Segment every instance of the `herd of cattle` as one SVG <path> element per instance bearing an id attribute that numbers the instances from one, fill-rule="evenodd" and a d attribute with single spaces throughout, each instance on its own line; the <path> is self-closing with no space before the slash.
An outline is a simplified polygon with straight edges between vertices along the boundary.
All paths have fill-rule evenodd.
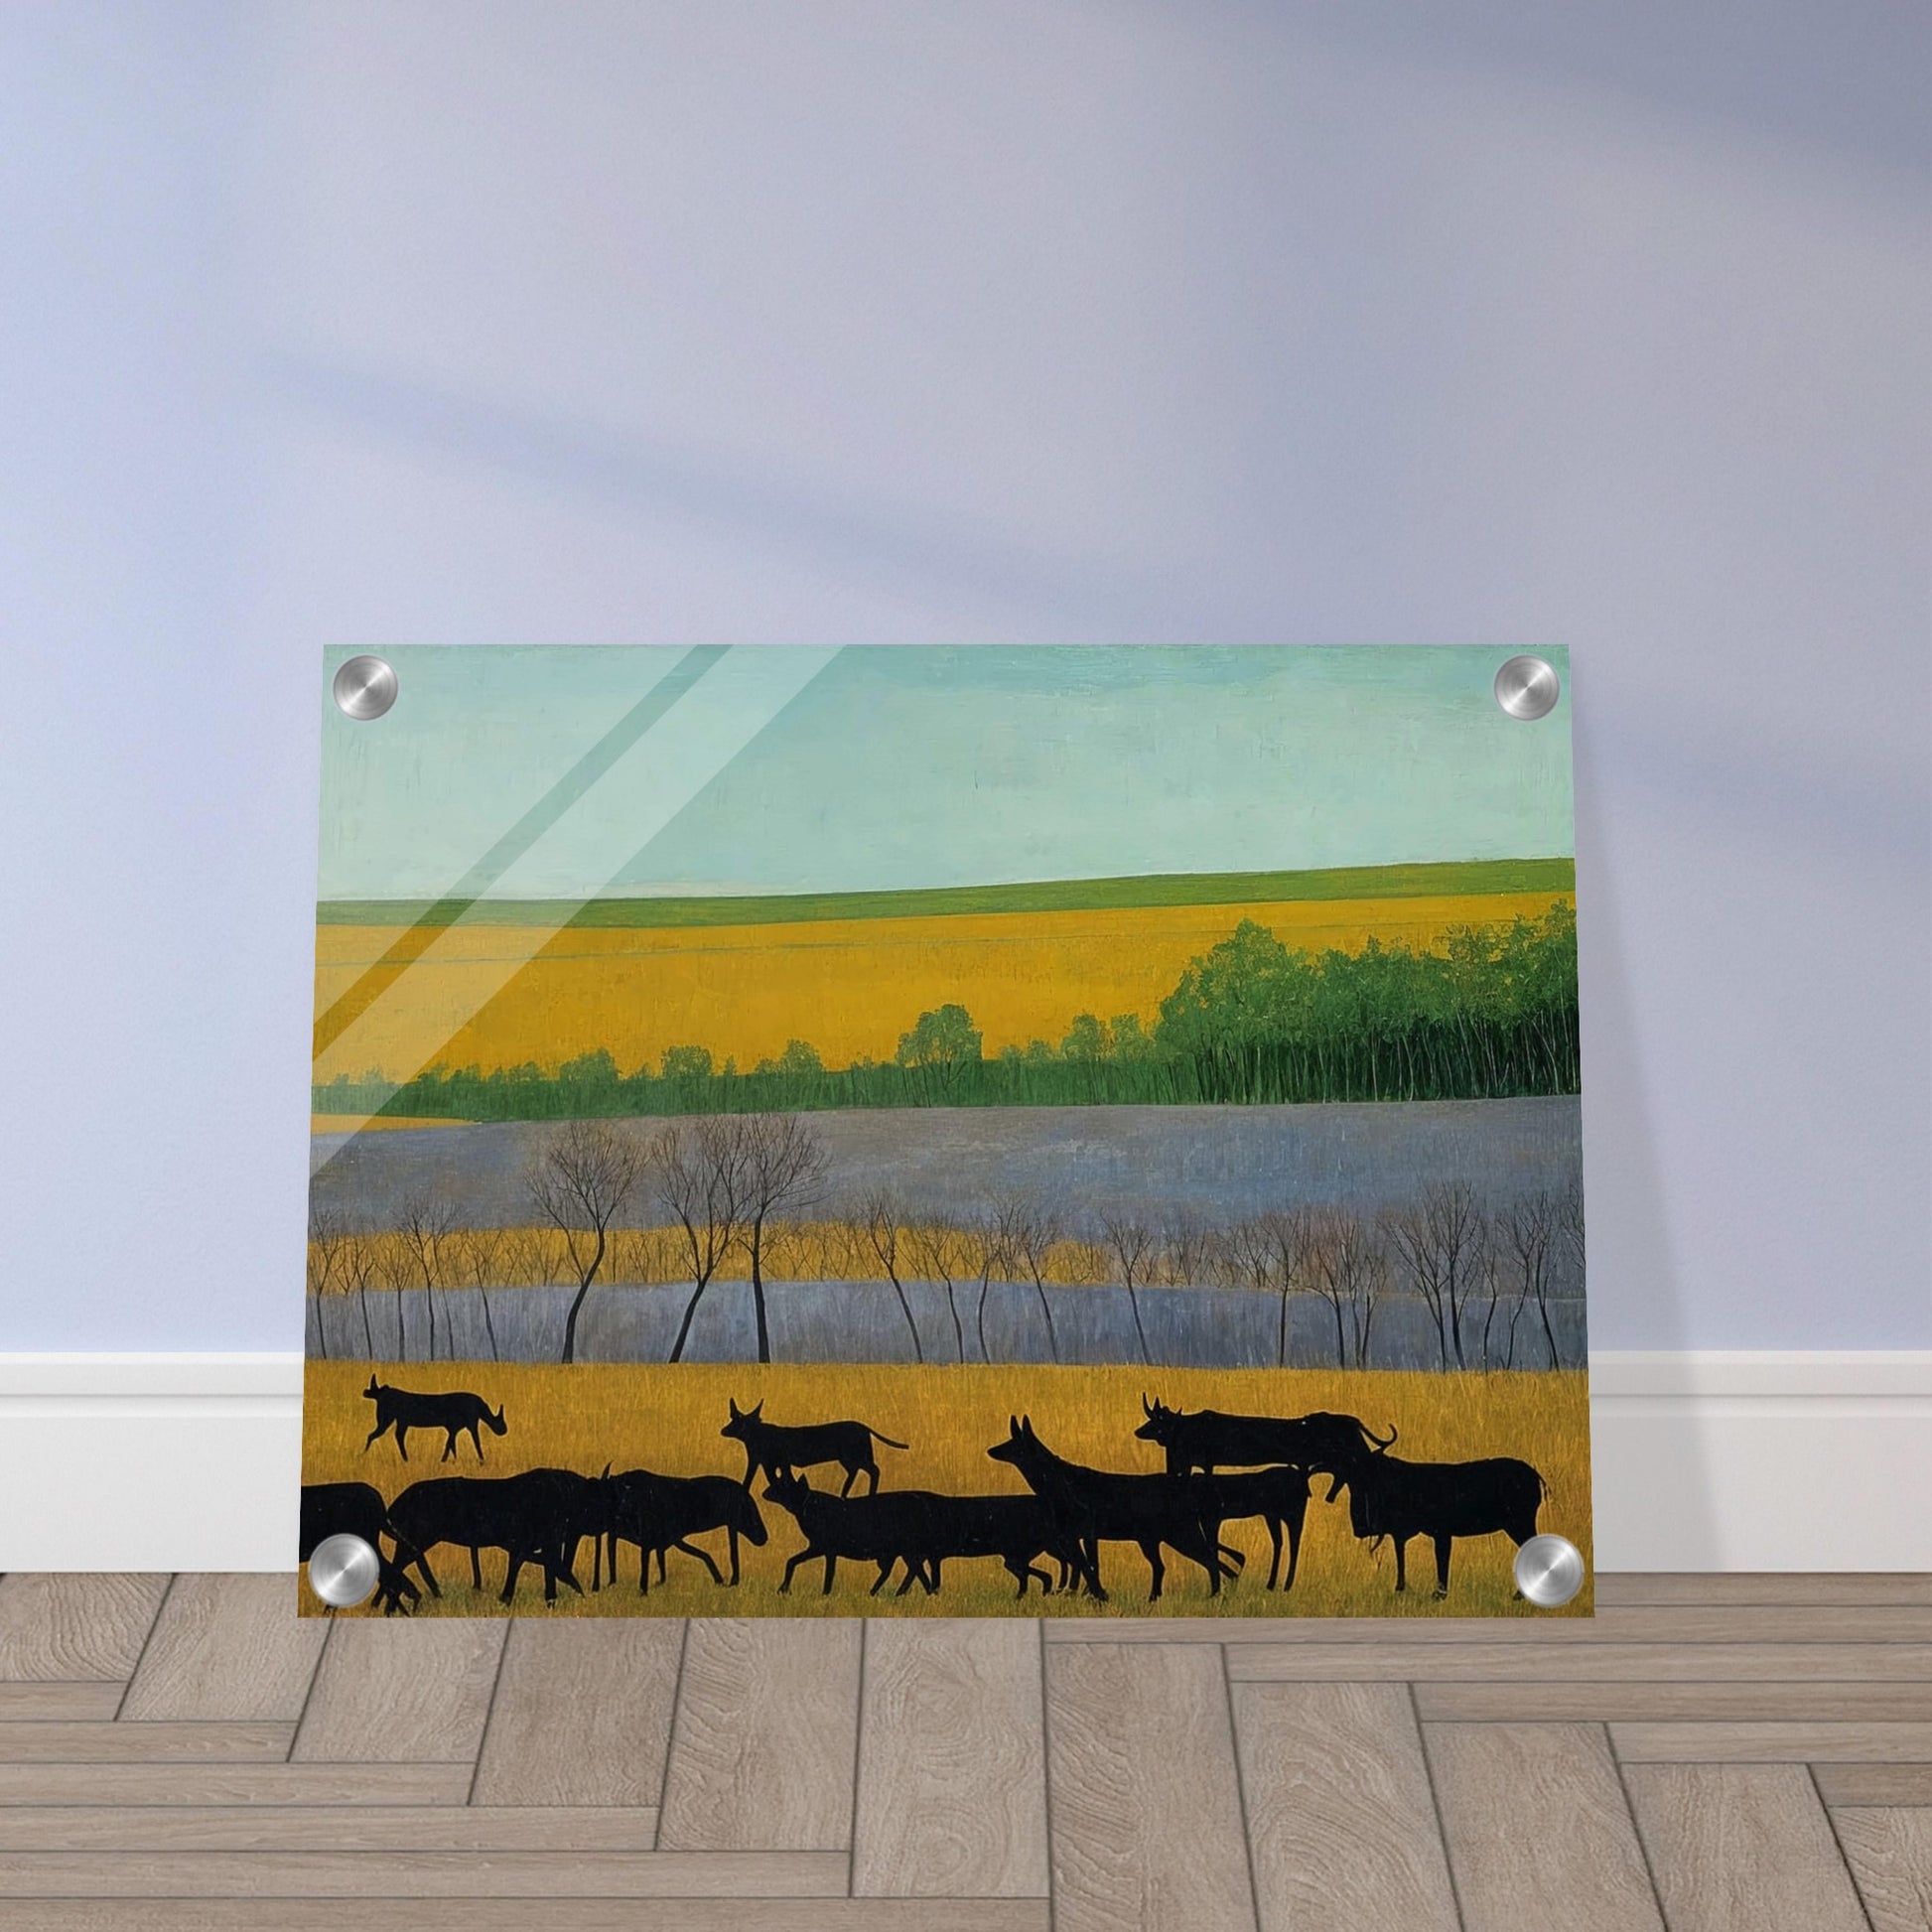
<path id="1" fill-rule="evenodd" d="M 875 1446 L 908 1448 L 855 1420 L 780 1426 L 733 1402 L 721 1435 L 745 1448 L 745 1475 L 680 1477 L 639 1469 L 589 1475 L 548 1467 L 499 1478 L 440 1477 L 412 1483 L 387 1503 L 369 1483 L 304 1485 L 300 1556 L 338 1532 L 362 1536 L 379 1554 L 376 1600 L 387 1614 L 442 1593 L 427 1554 L 440 1544 L 469 1550 L 473 1587 L 483 1588 L 481 1551 L 501 1551 L 507 1566 L 500 1601 L 509 1603 L 525 1566 L 542 1572 L 545 1601 L 555 1602 L 559 1583 L 582 1594 L 575 1569 L 584 1539 L 593 1540 L 592 1589 L 617 1581 L 620 1544 L 637 1550 L 639 1591 L 664 1581 L 667 1553 L 677 1551 L 701 1563 L 717 1585 L 740 1583 L 740 1543 L 763 1546 L 769 1536 L 753 1489 L 790 1515 L 805 1542 L 786 1559 L 779 1591 L 788 1592 L 799 1566 L 819 1562 L 828 1594 L 840 1560 L 876 1565 L 875 1596 L 900 1572 L 897 1594 L 939 1591 L 946 1562 L 999 1560 L 1025 1599 L 1031 1584 L 1106 1601 L 1100 1551 L 1110 1541 L 1136 1544 L 1150 1565 L 1150 1602 L 1162 1597 L 1168 1550 L 1200 1568 L 1213 1594 L 1238 1575 L 1245 1557 L 1221 1539 L 1227 1522 L 1260 1519 L 1273 1546 L 1267 1587 L 1293 1587 L 1312 1477 L 1327 1475 L 1329 1503 L 1346 1487 L 1353 1533 L 1373 1546 L 1394 1542 L 1397 1592 L 1406 1590 L 1406 1546 L 1419 1535 L 1433 1540 L 1439 1599 L 1447 1595 L 1453 1539 L 1503 1532 L 1519 1547 L 1534 1535 L 1546 1484 L 1533 1466 L 1513 1458 L 1416 1463 L 1390 1454 L 1397 1431 L 1380 1438 L 1355 1417 L 1322 1412 L 1289 1419 L 1181 1411 L 1143 1398 L 1144 1420 L 1133 1434 L 1165 1451 L 1165 1474 L 1101 1471 L 1055 1454 L 1021 1416 L 986 1453 L 1016 1469 L 1029 1493 L 964 1495 L 880 1487 Z M 372 1378 L 364 1396 L 377 1406 L 365 1450 L 391 1430 L 404 1462 L 411 1429 L 444 1432 L 446 1462 L 467 1433 L 482 1459 L 480 1428 L 504 1435 L 504 1414 L 472 1393 L 426 1394 L 390 1388 Z M 694 1537 L 725 1532 L 729 1575 Z M 814 1489 L 804 1472 L 839 1465 L 840 1489 Z"/>

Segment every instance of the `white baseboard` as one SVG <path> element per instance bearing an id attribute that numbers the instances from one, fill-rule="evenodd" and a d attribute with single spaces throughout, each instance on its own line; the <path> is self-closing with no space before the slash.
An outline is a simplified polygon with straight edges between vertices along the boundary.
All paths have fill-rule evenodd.
<path id="1" fill-rule="evenodd" d="M 1601 1569 L 1665 1571 L 1932 1571 L 1932 1352 L 1726 1352 L 1597 1353 L 1591 1360 L 1596 1556 Z M 0 1354 L 0 1569 L 279 1571 L 295 1565 L 302 1364 L 297 1354 Z"/>

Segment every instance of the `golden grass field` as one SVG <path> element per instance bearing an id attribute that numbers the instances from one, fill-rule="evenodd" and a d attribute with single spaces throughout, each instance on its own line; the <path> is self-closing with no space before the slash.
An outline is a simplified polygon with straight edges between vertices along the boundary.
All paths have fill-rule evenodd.
<path id="1" fill-rule="evenodd" d="M 406 932 L 398 926 L 323 924 L 317 927 L 316 1013 L 334 1016 L 313 1067 L 317 1083 L 377 1069 L 399 1079 L 437 1062 L 484 1069 L 534 1062 L 549 1069 L 582 1052 L 607 1047 L 624 1072 L 658 1061 L 666 1046 L 697 1043 L 746 1070 L 802 1037 L 834 1068 L 864 1056 L 887 1061 L 921 1011 L 960 1001 L 983 1031 L 986 1054 L 1038 1037 L 1057 1042 L 1077 1014 L 1136 1014 L 1150 1025 L 1188 961 L 1227 937 L 1243 917 L 1259 920 L 1293 949 L 1357 951 L 1371 937 L 1427 950 L 1451 928 L 1539 917 L 1567 895 L 1547 892 L 842 919 L 729 926 L 528 928 L 483 923 L 440 930 L 406 962 L 371 972 Z"/>
<path id="2" fill-rule="evenodd" d="M 1176 1370 L 1108 1367 L 786 1365 L 526 1365 L 377 1364 L 380 1380 L 416 1391 L 473 1390 L 504 1408 L 508 1434 L 483 1437 L 486 1475 L 539 1466 L 743 1475 L 743 1449 L 717 1434 L 733 1398 L 746 1407 L 762 1398 L 770 1422 L 859 1419 L 911 1448 L 876 1449 L 884 1486 L 965 1493 L 1021 1490 L 1017 1472 L 985 1455 L 1016 1412 L 1030 1414 L 1040 1439 L 1060 1454 L 1098 1467 L 1155 1472 L 1164 1465 L 1154 1445 L 1134 1440 L 1144 1389 L 1178 1407 L 1281 1414 L 1333 1410 L 1402 1432 L 1396 1451 L 1422 1461 L 1512 1454 L 1534 1463 L 1550 1486 L 1538 1526 L 1569 1536 L 1591 1562 L 1587 1385 L 1584 1374 Z M 1106 1545 L 1102 1565 L 1112 1603 L 1030 1591 L 1023 1607 L 997 1561 L 951 1563 L 940 1594 L 869 1597 L 872 1567 L 841 1564 L 832 1595 L 821 1595 L 822 1566 L 801 1567 L 791 1596 L 776 1593 L 784 1559 L 803 1543 L 788 1514 L 760 1500 L 771 1540 L 746 1551 L 740 1587 L 717 1587 L 699 1565 L 672 1552 L 667 1584 L 640 1600 L 627 1545 L 623 1586 L 590 1593 L 590 1545 L 578 1563 L 585 1595 L 562 1591 L 553 1610 L 526 1570 L 513 1608 L 527 1614 L 949 1614 L 1149 1615 L 1147 1564 L 1131 1545 Z M 1373 1552 L 1349 1533 L 1345 1497 L 1331 1507 L 1317 1478 L 1293 1592 L 1267 1592 L 1268 1537 L 1255 1521 L 1228 1525 L 1227 1540 L 1248 1554 L 1246 1575 L 1213 1598 L 1198 1568 L 1173 1557 L 1158 1614 L 1449 1616 L 1589 1614 L 1589 1587 L 1562 1612 L 1535 1611 L 1512 1597 L 1510 1541 L 1502 1535 L 1456 1542 L 1448 1601 L 1434 1601 L 1434 1559 L 1427 1541 L 1411 1544 L 1409 1592 L 1394 1595 L 1392 1551 Z M 408 1464 L 388 1437 L 364 1451 L 373 1407 L 363 1399 L 369 1363 L 310 1361 L 306 1369 L 304 1481 L 367 1481 L 389 1498 L 420 1477 L 479 1471 L 467 1437 L 454 1463 L 441 1463 L 442 1435 L 412 1434 Z M 418 1614 L 498 1615 L 501 1557 L 485 1556 L 482 1596 L 470 1587 L 467 1554 L 445 1546 L 431 1554 L 444 1596 L 424 1599 Z M 303 1584 L 304 1613 L 324 1612 Z"/>

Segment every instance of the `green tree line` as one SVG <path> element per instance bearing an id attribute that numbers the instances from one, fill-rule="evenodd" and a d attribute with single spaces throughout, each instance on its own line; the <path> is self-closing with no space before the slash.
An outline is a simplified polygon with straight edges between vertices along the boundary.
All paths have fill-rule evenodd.
<path id="1" fill-rule="evenodd" d="M 982 1034 L 963 1005 L 950 1003 L 915 1016 L 891 1060 L 828 1067 L 810 1042 L 794 1038 L 780 1054 L 745 1069 L 698 1044 L 670 1046 L 654 1064 L 624 1071 L 603 1047 L 548 1070 L 533 1063 L 502 1069 L 434 1067 L 407 1082 L 343 1077 L 313 1090 L 316 1112 L 480 1120 L 593 1118 L 929 1106 L 1255 1103 L 1466 1099 L 1577 1093 L 1581 1082 L 1575 912 L 1561 901 L 1540 918 L 1451 931 L 1435 951 L 1369 941 L 1358 953 L 1295 951 L 1253 919 L 1187 965 L 1150 1030 L 1138 1015 L 1077 1015 L 1064 1037 L 985 1053 Z"/>

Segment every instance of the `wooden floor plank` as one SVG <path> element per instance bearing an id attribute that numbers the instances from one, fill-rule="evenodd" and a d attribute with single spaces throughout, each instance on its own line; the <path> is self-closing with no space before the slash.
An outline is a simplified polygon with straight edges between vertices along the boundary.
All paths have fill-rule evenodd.
<path id="1" fill-rule="evenodd" d="M 1091 1645 L 1056 1647 L 1046 1659 L 1049 1813 L 1056 1932 L 1254 1932 L 1256 1918 L 1245 1849 L 1238 1774 L 1221 1660 L 1213 1645 Z"/>
<path id="2" fill-rule="evenodd" d="M 1932 1761 L 1932 1724 L 1868 1722 L 1849 1723 L 1767 1721 L 1760 1723 L 1614 1724 L 1609 1727 L 1616 1754 L 1625 1763 L 1772 1763 L 1845 1762 L 1899 1763 Z"/>
<path id="3" fill-rule="evenodd" d="M 1932 1763 L 1884 1764 L 1826 1763 L 1812 1764 L 1813 1778 L 1827 1807 L 1932 1807 Z"/>
<path id="4" fill-rule="evenodd" d="M 1816 1721 L 1859 1723 L 1880 1720 L 1932 1721 L 1932 1683 L 1736 1682 L 1423 1683 L 1416 1685 L 1417 1706 L 1424 1721 Z"/>
<path id="5" fill-rule="evenodd" d="M 1589 1725 L 1431 1724 L 1423 1729 L 1452 1868 L 1468 1932 L 1540 1932 L 1558 1922 L 1569 1932 L 1662 1932 L 1663 1924 L 1615 1765 L 1601 1727 Z"/>
<path id="6" fill-rule="evenodd" d="M 299 1720 L 329 1626 L 319 1620 L 298 1618 L 295 1580 L 284 1575 L 183 1575 L 177 1579 L 156 1620 L 121 1711 L 123 1720 Z"/>
<path id="7" fill-rule="evenodd" d="M 59 1721 L 109 1722 L 117 1716 L 126 1686 L 114 1680 L 74 1681 L 31 1680 L 0 1683 L 0 1723 L 19 1721 Z"/>
<path id="8" fill-rule="evenodd" d="M 1924 1932 L 1932 1923 L 1932 1810 L 1920 1809 L 1851 1807 L 1833 1815 L 1839 1841 L 1875 1932 Z"/>
<path id="9" fill-rule="evenodd" d="M 863 1626 L 855 1619 L 695 1619 L 689 1626 L 664 1785 L 659 1843 L 666 1851 L 847 1850 L 851 1841 Z"/>
<path id="10" fill-rule="evenodd" d="M 1790 1605 L 1794 1604 L 1932 1605 L 1932 1577 L 1921 1573 L 1597 1573 L 1595 1594 L 1598 1608 L 1638 1605 L 1734 1604 Z"/>
<path id="11" fill-rule="evenodd" d="M 367 1852 L 348 1859 L 337 1853 L 0 1853 L 0 1897 L 422 1897 L 555 1900 L 568 1897 L 798 1897 L 843 1895 L 847 1887 L 847 1861 L 843 1855 L 819 1853 L 576 1853 L 563 1857 L 538 1852 Z"/>
<path id="12" fill-rule="evenodd" d="M 861 1896 L 1045 1896 L 1048 1888 L 1041 1652 L 1037 1622 L 996 1619 L 877 1620 L 866 1626 L 852 1889 Z"/>
<path id="13" fill-rule="evenodd" d="M 1294 1643 L 1230 1645 L 1226 1654 L 1232 1681 L 1331 1681 L 1341 1669 L 1351 1681 L 1474 1682 L 1577 1682 L 1603 1681 L 1932 1682 L 1932 1644 L 1586 1643 L 1556 1646 L 1486 1640 L 1466 1643 L 1389 1643 L 1350 1649 L 1339 1663 L 1331 1646 Z"/>
<path id="14" fill-rule="evenodd" d="M 476 1761 L 508 1626 L 498 1619 L 347 1619 L 333 1622 L 292 1754 L 297 1762 Z"/>
<path id="15" fill-rule="evenodd" d="M 680 1619 L 539 1621 L 525 1618 L 512 1624 L 479 1764 L 473 1802 L 485 1805 L 656 1807 L 660 1797 L 684 1628 Z"/>
<path id="16" fill-rule="evenodd" d="M 1401 1926 L 1405 1932 L 1457 1932 L 1459 1921 L 1409 1693 L 1401 1686 L 1372 1683 L 1242 1685 L 1234 1692 L 1234 1718 L 1261 1932 L 1358 1932 L 1362 1927 Z"/>
<path id="17" fill-rule="evenodd" d="M 126 1679 L 131 1676 L 170 1580 L 163 1574 L 13 1573 L 0 1578 L 0 1679 Z"/>
<path id="18" fill-rule="evenodd" d="M 1765 1932 L 1765 1928 L 1804 1928 L 1804 1932 L 1865 1932 L 1865 1918 L 1809 1776 L 1802 1765 L 1626 1765 L 1625 1781 L 1672 1932 Z"/>
<path id="19" fill-rule="evenodd" d="M 650 1851 L 654 1842 L 656 1814 L 652 1808 L 485 1807 L 452 1805 L 287 1805 L 0 1807 L 0 1851 L 331 1851 L 345 1855 L 370 1851 Z"/>
<path id="20" fill-rule="evenodd" d="M 198 1760 L 235 1762 L 284 1759 L 295 1731 L 293 1723 L 237 1722 L 77 1723 L 34 1722 L 0 1724 L 0 1766 L 61 1762 L 126 1763 L 133 1764 Z"/>
<path id="21" fill-rule="evenodd" d="M 897 1900 L 833 1898 L 712 1899 L 683 1897 L 659 1900 L 573 1898 L 566 1913 L 569 1932 L 1050 1932 L 1045 1900 Z M 0 1900 L 0 1932 L 262 1932 L 265 1913 L 258 1899 Z M 349 1921 L 357 1932 L 527 1932 L 539 1922 L 528 1899 L 389 1899 L 358 1897 Z M 340 1898 L 308 1900 L 286 1897 L 275 1900 L 271 1917 L 275 1932 L 340 1932 L 345 1919 Z"/>
<path id="22" fill-rule="evenodd" d="M 1244 1618 L 1235 1616 L 1178 1616 L 1171 1618 L 1053 1618 L 1042 1622 L 1048 1644 L 1159 1642 L 1258 1643 L 1355 1647 L 1404 1642 L 1417 1644 L 1500 1641 L 1516 1645 L 1580 1645 L 1604 1642 L 1681 1643 L 1932 1643 L 1932 1605 L 1793 1604 L 1727 1606 L 1704 1604 L 1601 1608 L 1591 1615 L 1544 1615 L 1530 1611 L 1511 1617 L 1463 1617 L 1446 1614 L 1419 1598 L 1417 1610 L 1400 1616 Z"/>
<path id="23" fill-rule="evenodd" d="M 127 1764 L 0 1762 L 0 1807 L 100 1805 L 133 1807 L 318 1805 L 462 1805 L 468 1797 L 474 1768 L 467 1762 L 291 1765 L 283 1762 Z"/>

